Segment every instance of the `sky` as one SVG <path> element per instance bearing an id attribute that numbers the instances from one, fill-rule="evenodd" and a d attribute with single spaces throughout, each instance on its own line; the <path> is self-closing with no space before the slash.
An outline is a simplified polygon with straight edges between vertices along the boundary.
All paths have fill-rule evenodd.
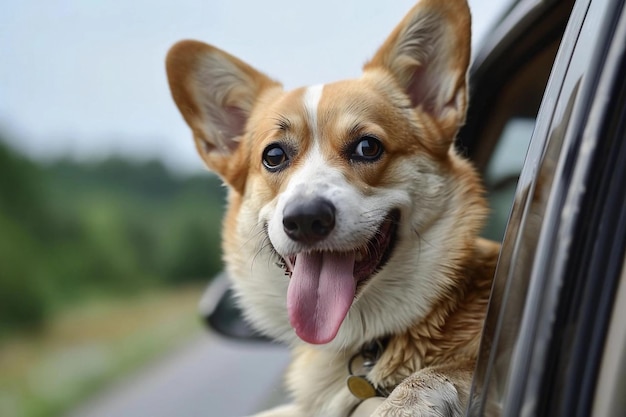
<path id="1" fill-rule="evenodd" d="M 304 2 L 292 0 L 2 0 L 0 7 L 0 137 L 30 157 L 46 160 L 66 156 L 82 160 L 97 159 L 116 154 L 138 159 L 158 158 L 176 171 L 192 173 L 203 169 L 192 143 L 191 134 L 171 99 L 164 69 L 164 58 L 170 46 L 180 39 L 198 39 L 228 51 L 291 88 L 359 76 L 361 67 L 411 7 L 416 0 L 320 0 Z M 488 34 L 490 26 L 506 7 L 507 0 L 470 0 L 473 17 L 473 44 L 478 45 Z"/>

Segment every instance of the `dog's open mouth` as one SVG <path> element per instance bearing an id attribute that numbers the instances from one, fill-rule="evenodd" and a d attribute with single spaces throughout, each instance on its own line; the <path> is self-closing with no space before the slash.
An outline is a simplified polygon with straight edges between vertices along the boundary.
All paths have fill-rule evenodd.
<path id="1" fill-rule="evenodd" d="M 287 297 L 287 305 L 290 322 L 296 333 L 302 340 L 314 344 L 324 344 L 334 339 L 359 289 L 377 272 L 383 267 L 390 257 L 396 238 L 397 227 L 399 220 L 399 211 L 392 210 L 372 238 L 364 245 L 351 251 L 339 252 L 324 251 L 310 252 L 303 252 L 284 260 L 283 265 L 291 277 Z"/>

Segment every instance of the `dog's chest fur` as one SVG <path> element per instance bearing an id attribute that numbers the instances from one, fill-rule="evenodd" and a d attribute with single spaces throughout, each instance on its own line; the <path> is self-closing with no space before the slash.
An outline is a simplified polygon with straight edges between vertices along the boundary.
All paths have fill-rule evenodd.
<path id="1" fill-rule="evenodd" d="M 480 239 L 474 257 L 475 263 L 470 260 L 463 280 L 468 285 L 458 287 L 457 292 L 434 308 L 423 321 L 416 323 L 403 333 L 392 335 L 382 355 L 367 375 L 367 379 L 381 392 L 390 392 L 409 376 L 422 369 L 448 363 L 459 363 L 459 369 L 472 372 L 479 346 L 484 314 L 489 300 L 491 285 L 491 277 L 494 271 L 499 251 L 499 245 Z M 303 415 L 316 416 L 344 416 L 361 401 L 348 391 L 349 361 L 358 351 L 352 350 L 337 352 L 317 349 L 306 346 L 301 346 L 294 350 L 293 359 L 287 373 L 287 384 L 297 403 L 302 405 Z"/>

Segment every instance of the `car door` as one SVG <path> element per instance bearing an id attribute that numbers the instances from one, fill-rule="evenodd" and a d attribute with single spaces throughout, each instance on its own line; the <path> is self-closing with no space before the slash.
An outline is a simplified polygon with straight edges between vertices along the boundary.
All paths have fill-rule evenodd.
<path id="1" fill-rule="evenodd" d="M 626 197 L 625 104 L 626 66 L 625 62 L 626 24 L 623 1 L 599 0 L 578 0 L 571 11 L 536 120 L 528 122 L 527 132 L 532 128 L 532 140 L 517 184 L 498 266 L 473 388 L 475 396 L 469 408 L 469 415 L 482 415 L 494 405 L 501 407 L 500 416 L 548 416 L 626 415 L 623 397 L 626 375 L 624 368 L 624 332 L 618 314 L 623 314 L 624 292 L 623 262 L 626 239 Z M 489 181 L 489 168 L 502 162 L 496 148 L 516 140 L 508 138 L 505 127 L 515 121 L 518 95 L 509 95 L 506 87 L 497 92 L 492 101 L 474 108 L 474 117 L 485 121 L 470 122 L 463 139 L 476 142 L 474 158 L 484 172 L 492 201 L 499 188 Z M 528 25 L 521 23 L 515 41 L 539 45 L 528 59 L 541 55 L 541 43 Z M 474 87 L 474 95 L 496 78 L 498 57 L 494 62 L 476 70 L 486 73 Z M 532 2 L 536 13 L 547 15 L 554 10 L 566 11 L 565 2 Z M 514 117 L 503 118 L 499 115 L 508 113 Z"/>

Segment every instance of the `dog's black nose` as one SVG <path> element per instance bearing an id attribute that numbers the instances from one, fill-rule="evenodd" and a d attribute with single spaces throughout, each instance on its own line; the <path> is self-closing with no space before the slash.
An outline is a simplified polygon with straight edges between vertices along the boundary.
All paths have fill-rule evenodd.
<path id="1" fill-rule="evenodd" d="M 313 243 L 321 240 L 327 237 L 333 229 L 335 224 L 335 206 L 329 201 L 322 198 L 314 198 L 316 199 L 301 201 L 295 201 L 287 204 L 284 209 L 283 214 L 283 226 L 285 232 L 292 240 L 305 243 Z"/>

